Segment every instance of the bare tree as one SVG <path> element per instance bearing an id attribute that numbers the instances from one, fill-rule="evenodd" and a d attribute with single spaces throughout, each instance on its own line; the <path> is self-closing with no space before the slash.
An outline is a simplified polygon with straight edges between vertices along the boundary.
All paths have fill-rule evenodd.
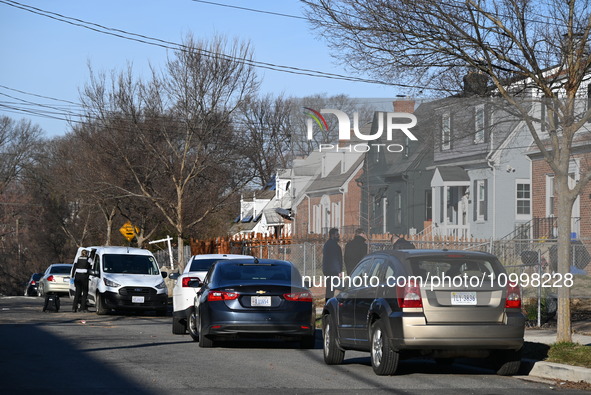
<path id="1" fill-rule="evenodd" d="M 30 161 L 31 155 L 38 146 L 41 130 L 37 125 L 33 125 L 30 121 L 22 120 L 17 122 L 3 115 L 0 119 L 0 192 L 2 192 L 10 183 L 18 177 L 25 165 Z"/>
<path id="2" fill-rule="evenodd" d="M 244 152 L 249 160 L 249 164 L 255 172 L 255 178 L 262 187 L 270 180 L 277 170 L 287 168 L 291 160 L 292 122 L 292 115 L 295 104 L 295 99 L 281 97 L 273 98 L 270 94 L 260 98 L 256 97 L 248 97 L 241 105 L 236 127 L 244 132 L 243 137 Z"/>
<path id="3" fill-rule="evenodd" d="M 223 208 L 235 192 L 252 179 L 251 170 L 246 165 L 238 137 L 231 125 L 232 117 L 242 100 L 255 92 L 258 84 L 253 68 L 248 63 L 238 60 L 252 58 L 249 45 L 235 42 L 230 46 L 220 37 L 210 42 L 195 42 L 190 36 L 162 72 L 153 71 L 152 79 L 147 82 L 136 80 L 130 68 L 124 73 L 112 75 L 110 87 L 104 75 L 93 76 L 90 83 L 83 92 L 82 100 L 87 110 L 88 122 L 85 129 L 98 136 L 102 149 L 112 152 L 132 181 L 127 184 L 108 182 L 109 186 L 119 190 L 121 196 L 145 199 L 155 206 L 177 235 L 179 249 L 179 267 L 184 267 L 183 246 L 186 232 Z"/>
<path id="4" fill-rule="evenodd" d="M 558 248 L 559 272 L 569 273 L 571 215 L 573 203 L 591 178 L 591 167 L 584 168 L 578 183 L 569 185 L 569 163 L 572 157 L 572 145 L 576 135 L 581 135 L 583 127 L 591 115 L 587 106 L 582 110 L 576 106 L 576 98 L 588 79 L 591 60 L 589 53 L 589 36 L 591 29 L 591 5 L 586 1 L 552 1 L 541 3 L 530 0 L 465 1 L 417 0 L 384 1 L 378 0 L 329 0 L 305 1 L 310 21 L 332 45 L 336 55 L 355 69 L 401 83 L 417 84 L 426 88 L 440 88 L 445 80 L 457 74 L 457 70 L 469 67 L 488 77 L 492 84 L 492 93 L 499 96 L 509 103 L 525 122 L 538 148 L 554 173 L 558 200 Z M 571 332 L 569 300 L 570 292 L 569 287 L 560 287 L 557 341 L 571 341 Z M 533 91 L 533 96 L 544 97 L 544 107 L 548 109 L 545 117 L 533 117 L 528 106 L 515 97 Z"/>

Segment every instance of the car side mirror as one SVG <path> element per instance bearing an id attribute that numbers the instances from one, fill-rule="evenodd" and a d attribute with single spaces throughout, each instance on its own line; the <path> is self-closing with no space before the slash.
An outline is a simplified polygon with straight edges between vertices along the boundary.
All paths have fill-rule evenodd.
<path id="1" fill-rule="evenodd" d="M 176 272 L 174 272 L 169 275 L 169 278 L 173 280 L 177 280 L 180 275 L 180 273 Z"/>
<path id="2" fill-rule="evenodd" d="M 92 277 L 93 276 L 99 277 L 99 272 L 96 270 L 90 270 L 89 273 Z"/>
<path id="3" fill-rule="evenodd" d="M 167 278 L 168 274 L 167 272 L 161 272 L 161 274 L 163 278 Z"/>

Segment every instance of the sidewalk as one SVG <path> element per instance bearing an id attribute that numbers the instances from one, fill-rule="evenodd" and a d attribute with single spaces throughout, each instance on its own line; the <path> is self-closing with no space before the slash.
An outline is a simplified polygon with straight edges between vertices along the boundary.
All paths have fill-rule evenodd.
<path id="1" fill-rule="evenodd" d="M 526 367 L 529 372 L 528 375 L 545 379 L 578 382 L 582 381 L 591 384 L 591 369 L 575 366 L 555 363 L 542 361 L 526 360 L 522 360 L 522 367 Z M 539 343 L 550 345 L 556 342 L 556 329 L 540 329 L 533 328 L 526 329 L 524 337 L 526 342 Z M 573 333 L 572 338 L 573 342 L 585 345 L 591 345 L 591 335 L 577 333 Z M 586 330 L 584 333 L 588 333 Z"/>

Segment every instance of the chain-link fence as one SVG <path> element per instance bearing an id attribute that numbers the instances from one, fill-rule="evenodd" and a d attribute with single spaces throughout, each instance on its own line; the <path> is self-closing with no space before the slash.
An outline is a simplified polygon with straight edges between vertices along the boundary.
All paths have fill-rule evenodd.
<path id="1" fill-rule="evenodd" d="M 526 239 L 528 240 L 504 240 L 484 242 L 434 241 L 411 241 L 417 249 L 439 249 L 481 251 L 495 254 L 506 268 L 508 279 L 518 279 L 522 289 L 524 311 L 531 325 L 541 324 L 553 317 L 556 311 L 558 288 L 565 285 L 571 288 L 571 301 L 583 300 L 584 308 L 591 310 L 591 255 L 588 251 L 591 247 L 591 240 L 576 240 L 571 243 L 570 281 L 565 282 L 563 276 L 559 279 L 557 254 L 558 246 L 556 241 Z M 230 243 L 230 253 L 250 255 L 263 259 L 275 259 L 293 262 L 303 276 L 317 277 L 322 276 L 322 253 L 324 241 L 320 240 L 289 244 L 257 241 L 253 243 L 244 240 Z M 391 249 L 392 245 L 389 240 L 369 241 L 368 247 L 369 253 Z M 160 264 L 167 266 L 169 261 L 168 252 L 163 249 L 155 254 Z M 185 256 L 190 257 L 190 250 L 185 250 Z M 345 242 L 340 242 L 344 252 Z"/>

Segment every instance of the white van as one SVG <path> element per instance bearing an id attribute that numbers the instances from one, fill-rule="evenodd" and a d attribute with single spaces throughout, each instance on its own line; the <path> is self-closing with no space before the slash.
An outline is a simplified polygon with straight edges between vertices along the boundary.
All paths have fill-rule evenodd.
<path id="1" fill-rule="evenodd" d="M 160 315 L 166 315 L 168 304 L 168 292 L 164 280 L 167 276 L 167 272 L 161 272 L 156 260 L 150 251 L 137 248 L 104 246 L 106 247 L 95 247 L 79 248 L 75 261 L 79 257 L 81 250 L 85 249 L 89 251 L 89 260 L 91 264 L 89 279 L 88 304 L 95 307 L 98 315 L 106 314 L 112 310 L 128 310 L 139 311 L 154 310 Z M 70 292 L 72 296 L 72 287 Z"/>

